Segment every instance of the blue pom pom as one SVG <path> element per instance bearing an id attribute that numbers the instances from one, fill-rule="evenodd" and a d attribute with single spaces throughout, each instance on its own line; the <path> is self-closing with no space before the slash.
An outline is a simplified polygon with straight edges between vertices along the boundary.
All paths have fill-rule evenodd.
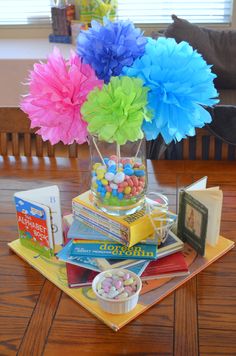
<path id="1" fill-rule="evenodd" d="M 104 80 L 106 84 L 110 81 L 110 77 L 120 75 L 123 67 L 132 65 L 135 59 L 143 55 L 144 53 L 147 40 L 142 34 L 141 30 L 134 27 L 133 23 L 129 21 L 120 21 L 112 22 L 105 18 L 104 19 L 104 26 L 95 21 L 90 22 L 92 26 L 89 30 L 83 31 L 78 35 L 77 48 L 78 53 L 82 58 L 84 63 L 90 64 L 95 71 L 98 78 Z"/>
<path id="2" fill-rule="evenodd" d="M 219 102 L 215 99 L 218 95 L 213 82 L 216 75 L 211 72 L 211 66 L 207 64 L 200 54 L 195 50 L 186 42 L 180 42 L 178 45 L 174 39 L 161 37 L 157 40 L 149 39 L 145 49 L 145 54 L 140 58 L 136 59 L 132 66 L 123 68 L 122 74 L 128 76 L 141 78 L 146 86 L 150 88 L 148 95 L 148 107 L 151 111 L 153 116 L 151 122 L 144 120 L 142 128 L 148 141 L 156 138 L 160 133 L 168 145 L 172 140 L 179 141 L 186 137 L 195 135 L 195 127 L 202 127 L 207 123 L 211 122 L 211 115 L 201 106 L 211 106 Z"/>

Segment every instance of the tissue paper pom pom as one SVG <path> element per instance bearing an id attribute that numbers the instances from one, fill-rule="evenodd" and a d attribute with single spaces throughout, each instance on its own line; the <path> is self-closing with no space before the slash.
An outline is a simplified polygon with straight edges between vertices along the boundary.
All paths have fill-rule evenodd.
<path id="1" fill-rule="evenodd" d="M 83 62 L 91 65 L 95 71 L 99 79 L 104 79 L 105 83 L 109 82 L 111 76 L 117 76 L 120 74 L 123 67 L 132 65 L 135 59 L 142 55 L 144 52 L 147 39 L 142 34 L 140 29 L 134 27 L 131 21 L 124 21 L 110 22 L 108 19 L 104 18 L 104 26 L 95 21 L 92 21 L 92 28 L 86 31 L 81 31 L 78 37 L 77 49 L 79 54 L 83 59 Z"/>
<path id="2" fill-rule="evenodd" d="M 82 118 L 80 111 L 82 105 L 86 99 L 89 92 L 96 86 L 101 87 L 104 83 L 97 79 L 93 69 L 88 65 L 82 64 L 80 58 L 73 52 L 67 62 L 56 47 L 53 52 L 49 57 L 47 63 L 38 63 L 34 65 L 34 69 L 30 73 L 29 81 L 30 87 L 30 92 L 21 103 L 21 108 L 29 117 L 31 121 L 31 128 L 40 127 L 36 134 L 40 134 L 44 140 L 49 140 L 51 144 L 55 144 L 61 140 L 65 144 L 71 144 L 74 140 L 79 144 L 84 143 L 87 139 L 87 124 Z"/>
<path id="3" fill-rule="evenodd" d="M 100 140 L 104 140 L 108 142 L 116 142 L 121 145 L 126 143 L 128 140 L 133 142 L 139 139 L 143 138 L 142 125 L 144 117 L 147 116 L 146 109 L 148 88 L 143 88 L 143 83 L 140 79 L 125 77 L 112 77 L 109 84 L 103 86 L 102 90 L 94 89 L 88 96 L 87 102 L 84 103 L 81 110 L 85 120 L 88 122 L 88 131 L 92 134 L 97 135 Z"/>
<path id="4" fill-rule="evenodd" d="M 131 67 L 123 69 L 123 74 L 132 77 L 140 77 L 148 88 L 150 88 L 148 95 L 148 107 L 152 110 L 153 114 L 152 122 L 143 122 L 143 128 L 147 140 L 156 139 L 160 132 L 167 144 L 173 140 L 179 141 L 187 135 L 191 136 L 195 135 L 195 127 L 203 127 L 205 123 L 211 122 L 211 115 L 200 105 L 211 106 L 219 101 L 211 98 L 219 96 L 213 84 L 213 80 L 216 76 L 212 73 L 210 68 L 199 53 L 192 48 L 187 42 L 182 42 L 177 44 L 175 40 L 170 38 L 160 38 L 156 40 L 149 39 L 145 49 L 145 53 L 141 58 L 136 60 Z"/>

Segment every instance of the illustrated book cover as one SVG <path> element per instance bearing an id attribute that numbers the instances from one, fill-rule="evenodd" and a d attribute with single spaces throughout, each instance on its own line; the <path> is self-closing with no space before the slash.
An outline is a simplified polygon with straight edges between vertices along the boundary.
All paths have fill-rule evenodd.
<path id="1" fill-rule="evenodd" d="M 72 199 L 72 208 L 74 217 L 85 224 L 93 228 L 101 233 L 106 235 L 110 238 L 121 243 L 126 245 L 130 247 L 136 244 L 147 237 L 154 233 L 154 229 L 150 220 L 144 209 L 141 210 L 131 215 L 122 217 L 111 216 L 106 214 L 100 210 L 95 207 L 93 201 L 93 195 L 90 190 Z"/>
<path id="2" fill-rule="evenodd" d="M 204 177 L 196 182 L 180 191 L 179 200 L 178 229 L 178 236 L 180 236 L 182 240 L 187 242 L 193 246 L 199 254 L 204 255 L 206 242 L 207 243 L 213 246 L 217 243 L 219 237 L 222 206 L 223 200 L 223 193 L 218 187 L 206 188 L 207 182 L 207 177 Z"/>
<path id="3" fill-rule="evenodd" d="M 215 247 L 208 245 L 206 247 L 206 253 L 204 257 L 197 255 L 193 249 L 186 244 L 185 247 L 187 250 L 189 268 L 190 274 L 182 277 L 168 278 L 152 281 L 148 281 L 144 282 L 141 295 L 135 308 L 127 314 L 117 315 L 110 314 L 102 311 L 97 302 L 91 287 L 69 288 L 67 284 L 66 269 L 65 263 L 60 261 L 54 257 L 52 260 L 50 260 L 41 255 L 39 256 L 33 251 L 24 247 L 18 239 L 8 244 L 11 249 L 44 276 L 91 313 L 115 331 L 117 331 L 156 303 L 160 302 L 164 298 L 205 268 L 229 251 L 234 246 L 234 242 L 223 237 L 220 237 L 218 242 Z"/>
<path id="4" fill-rule="evenodd" d="M 115 242 L 111 243 L 106 241 L 95 241 L 97 240 L 92 241 L 76 240 L 72 240 L 72 244 L 70 254 L 72 256 L 84 256 L 96 258 L 117 259 L 125 259 L 130 258 L 128 259 L 155 260 L 157 257 L 157 246 L 148 244 L 136 244 L 135 246 L 129 247 Z"/>
<path id="5" fill-rule="evenodd" d="M 158 259 L 165 257 L 174 253 L 180 251 L 184 248 L 184 244 L 182 240 L 179 239 L 173 231 L 169 230 L 168 234 L 166 238 L 158 247 Z"/>
<path id="6" fill-rule="evenodd" d="M 93 271 L 100 272 L 101 272 L 101 270 L 98 265 L 96 260 L 93 258 L 92 258 L 85 256 L 71 256 L 70 254 L 72 243 L 73 243 L 72 240 L 68 240 L 68 241 L 64 247 L 56 254 L 56 257 L 61 261 L 62 261 L 82 267 Z"/>
<path id="7" fill-rule="evenodd" d="M 146 265 L 147 267 L 147 262 L 142 260 L 120 259 L 113 259 L 95 258 L 84 256 L 71 256 L 70 252 L 73 241 L 69 239 L 66 244 L 56 255 L 59 260 L 78 266 L 99 272 L 109 269 L 120 268 L 120 267 L 130 269 L 136 273 L 143 269 Z"/>
<path id="8" fill-rule="evenodd" d="M 49 257 L 53 254 L 54 249 L 56 245 L 60 245 L 63 241 L 62 232 L 61 215 L 59 190 L 57 186 L 47 187 L 18 192 L 14 194 L 14 200 L 16 208 L 17 220 L 19 235 L 21 243 L 26 247 L 30 248 Z"/>

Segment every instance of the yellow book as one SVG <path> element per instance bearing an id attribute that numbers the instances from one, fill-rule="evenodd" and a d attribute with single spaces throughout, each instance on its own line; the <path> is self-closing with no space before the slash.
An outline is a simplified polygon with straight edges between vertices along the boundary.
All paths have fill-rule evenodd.
<path id="1" fill-rule="evenodd" d="M 145 239 L 150 236 L 154 234 L 154 229 L 149 217 L 146 213 L 145 209 L 141 209 L 141 210 L 131 215 L 119 217 L 109 215 L 98 209 L 96 207 L 93 202 L 93 195 L 90 190 L 72 199 L 72 208 L 74 216 L 77 219 L 100 232 L 107 235 L 108 237 L 126 245 L 130 247 Z"/>
<path id="2" fill-rule="evenodd" d="M 112 314 L 102 311 L 97 302 L 91 287 L 71 288 L 68 287 L 66 269 L 65 263 L 58 260 L 54 257 L 49 259 L 35 252 L 24 247 L 18 239 L 8 244 L 11 249 L 44 276 L 78 303 L 111 328 L 116 331 L 134 319 L 146 310 L 164 298 L 180 286 L 186 282 L 222 256 L 234 246 L 234 242 L 225 238 L 220 236 L 217 245 L 214 247 L 207 244 L 206 249 L 206 253 L 204 257 L 198 255 L 187 243 L 183 252 L 189 267 L 190 274 L 186 276 L 172 278 L 166 278 L 159 280 L 146 281 L 143 286 L 137 306 L 129 313 L 117 315 Z"/>

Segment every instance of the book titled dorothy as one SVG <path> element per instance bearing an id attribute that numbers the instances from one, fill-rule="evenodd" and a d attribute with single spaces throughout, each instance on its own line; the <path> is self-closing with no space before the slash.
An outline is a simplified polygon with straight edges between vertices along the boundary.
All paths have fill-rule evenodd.
<path id="1" fill-rule="evenodd" d="M 70 255 L 73 256 L 84 256 L 97 258 L 120 259 L 125 259 L 129 258 L 130 259 L 155 260 L 157 257 L 157 245 L 139 244 L 134 245 L 136 246 L 129 247 L 116 243 L 112 243 L 105 241 L 92 241 L 86 242 L 79 240 L 73 240 Z"/>

